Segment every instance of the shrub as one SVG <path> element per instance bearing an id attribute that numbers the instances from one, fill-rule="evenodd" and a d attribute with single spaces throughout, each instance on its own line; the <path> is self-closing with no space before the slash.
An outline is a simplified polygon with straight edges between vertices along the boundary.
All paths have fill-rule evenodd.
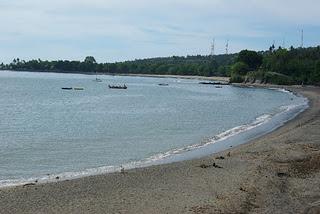
<path id="1" fill-rule="evenodd" d="M 238 62 L 234 64 L 231 68 L 231 76 L 234 75 L 246 75 L 249 70 L 249 66 L 246 63 L 242 62 Z"/>
<path id="2" fill-rule="evenodd" d="M 240 83 L 244 82 L 245 79 L 244 76 L 243 76 L 236 74 L 232 74 L 230 79 L 230 83 Z"/>
<path id="3" fill-rule="evenodd" d="M 265 83 L 275 84 L 280 85 L 289 85 L 294 84 L 294 82 L 291 77 L 290 77 L 286 75 L 274 72 L 267 72 L 265 75 Z"/>

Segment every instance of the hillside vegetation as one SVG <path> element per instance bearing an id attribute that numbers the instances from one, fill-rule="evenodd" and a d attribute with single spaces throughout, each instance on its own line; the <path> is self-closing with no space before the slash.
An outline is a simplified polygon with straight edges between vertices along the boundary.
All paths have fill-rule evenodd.
<path id="1" fill-rule="evenodd" d="M 14 59 L 13 62 L 7 65 L 2 64 L 0 68 L 8 70 L 25 71 L 63 72 L 88 73 L 129 74 L 153 74 L 176 75 L 187 75 L 210 76 L 230 76 L 230 67 L 234 62 L 237 55 L 235 54 L 231 54 L 229 55 L 207 56 L 199 56 L 201 55 L 194 56 L 180 57 L 176 56 L 159 58 L 143 59 L 122 62 L 110 63 L 96 63 L 96 60 L 91 56 L 86 57 L 84 61 L 70 61 L 66 60 L 52 61 L 42 61 L 42 59 L 26 61 L 18 59 Z"/>
<path id="2" fill-rule="evenodd" d="M 275 49 L 272 46 L 268 51 L 262 52 L 258 52 L 246 50 L 241 51 L 236 58 L 235 63 L 231 67 L 231 82 L 253 82 L 279 84 L 285 85 L 296 84 L 311 84 L 320 85 L 320 46 L 317 47 L 301 48 L 296 48 L 291 47 L 289 50 L 281 48 Z"/>
<path id="3" fill-rule="evenodd" d="M 195 56 L 180 57 L 176 56 L 145 59 L 141 59 L 130 61 L 110 63 L 97 63 L 93 56 L 86 57 L 84 61 L 70 61 L 66 60 L 50 61 L 44 61 L 40 59 L 27 61 L 21 60 L 19 58 L 15 59 L 9 64 L 1 64 L 0 69 L 5 70 L 28 71 L 75 73 L 91 73 L 120 74 L 136 74 L 181 75 L 212 76 L 219 76 L 230 77 L 231 82 L 269 83 L 286 85 L 295 84 L 309 84 L 320 85 L 320 46 L 305 48 L 295 48 L 285 49 L 280 47 L 276 50 L 273 45 L 268 51 L 262 51 L 258 52 L 249 50 L 244 50 L 236 54 L 209 56 L 203 56 L 199 55 Z"/>

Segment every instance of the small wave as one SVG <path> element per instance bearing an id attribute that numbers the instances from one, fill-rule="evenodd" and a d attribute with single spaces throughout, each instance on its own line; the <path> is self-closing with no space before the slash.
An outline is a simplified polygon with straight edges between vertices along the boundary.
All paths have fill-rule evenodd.
<path id="1" fill-rule="evenodd" d="M 26 178 L 16 179 L 0 180 L 0 187 L 6 187 L 19 186 L 32 183 L 39 183 L 39 184 L 43 183 L 47 183 L 57 181 L 62 181 L 66 180 L 73 179 L 95 175 L 114 172 L 121 171 L 121 166 L 103 166 L 101 167 L 93 168 L 75 172 L 68 172 L 53 174 L 43 176 L 39 177 L 36 177 L 25 179 Z"/>
<path id="2" fill-rule="evenodd" d="M 269 88 L 269 89 L 281 92 L 286 93 L 293 94 L 292 91 L 282 88 Z"/>
<path id="3" fill-rule="evenodd" d="M 288 111 L 292 110 L 301 106 L 302 105 L 295 104 L 291 104 L 293 105 L 281 106 L 280 109 L 282 111 Z"/>

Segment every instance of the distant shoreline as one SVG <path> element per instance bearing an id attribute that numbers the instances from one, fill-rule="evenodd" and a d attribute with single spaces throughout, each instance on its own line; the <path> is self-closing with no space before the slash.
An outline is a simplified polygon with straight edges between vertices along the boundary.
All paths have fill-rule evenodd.
<path id="1" fill-rule="evenodd" d="M 83 72 L 55 71 L 42 71 L 20 70 L 0 70 L 0 72 L 2 71 L 15 72 L 21 72 L 40 73 L 48 73 L 67 74 L 73 74 L 92 75 L 98 75 L 117 76 L 126 76 L 139 77 L 168 78 L 174 78 L 189 79 L 208 80 L 212 81 L 214 80 L 218 81 L 229 82 L 230 77 L 224 77 L 214 76 L 210 77 L 202 76 L 179 75 L 167 75 L 147 74 L 139 74 L 119 73 L 101 73 Z"/>
<path id="2" fill-rule="evenodd" d="M 115 76 L 128 76 L 147 77 L 164 78 L 173 78 L 190 79 L 207 80 L 214 81 L 214 80 L 218 81 L 229 82 L 230 77 L 223 77 L 211 76 L 213 77 L 198 76 L 180 75 L 165 75 L 147 74 L 115 74 Z"/>

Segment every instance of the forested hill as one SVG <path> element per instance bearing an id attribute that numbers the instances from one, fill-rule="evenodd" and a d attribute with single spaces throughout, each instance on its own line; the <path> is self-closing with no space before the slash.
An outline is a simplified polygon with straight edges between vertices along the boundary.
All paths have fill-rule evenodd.
<path id="1" fill-rule="evenodd" d="M 84 61 L 70 61 L 66 60 L 52 61 L 44 61 L 40 59 L 27 61 L 22 60 L 18 58 L 13 60 L 13 62 L 7 65 L 1 64 L 0 69 L 4 70 L 31 71 L 56 72 L 60 72 L 67 73 L 65 72 L 82 73 L 92 73 L 127 74 L 155 74 L 178 75 L 188 75 L 211 76 L 229 76 L 230 67 L 234 62 L 238 54 L 230 54 L 228 55 L 204 56 L 199 55 L 195 56 L 180 57 L 176 56 L 168 57 L 154 58 L 112 63 L 96 63 L 94 57 L 90 56 L 86 57 Z"/>
<path id="2" fill-rule="evenodd" d="M 320 85 L 320 46 L 304 48 L 293 48 L 285 49 L 280 47 L 277 49 L 273 46 L 267 51 L 259 52 L 244 50 L 239 53 L 235 61 L 235 64 L 231 66 L 231 82 L 256 82 L 286 85 L 293 84 L 307 84 Z"/>

